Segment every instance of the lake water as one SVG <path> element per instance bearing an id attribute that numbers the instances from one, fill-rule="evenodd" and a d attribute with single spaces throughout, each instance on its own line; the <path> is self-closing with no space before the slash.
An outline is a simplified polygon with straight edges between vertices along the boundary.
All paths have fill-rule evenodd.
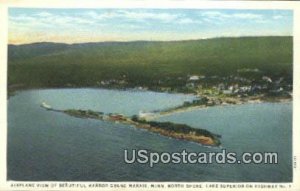
<path id="1" fill-rule="evenodd" d="M 262 182 L 292 182 L 292 103 L 266 103 L 216 107 L 174 114 L 156 119 L 162 121 L 169 121 L 187 124 L 197 128 L 202 128 L 221 135 L 222 148 L 230 152 L 274 152 L 278 152 L 278 164 L 158 164 L 151 168 L 145 164 L 124 164 L 124 149 L 145 149 L 155 152 L 180 152 L 184 149 L 190 152 L 199 152 L 218 151 L 222 149 L 206 147 L 190 142 L 168 138 L 126 125 L 90 119 L 80 119 L 61 113 L 48 111 L 40 107 L 41 102 L 45 101 L 55 109 L 88 109 L 110 113 L 122 113 L 129 116 L 136 114 L 141 110 L 148 111 L 167 108 L 179 105 L 186 101 L 191 100 L 195 97 L 189 95 L 134 91 L 126 91 L 91 89 L 49 89 L 45 90 L 38 90 L 22 91 L 8 100 L 8 180 L 87 181 L 187 181 Z"/>

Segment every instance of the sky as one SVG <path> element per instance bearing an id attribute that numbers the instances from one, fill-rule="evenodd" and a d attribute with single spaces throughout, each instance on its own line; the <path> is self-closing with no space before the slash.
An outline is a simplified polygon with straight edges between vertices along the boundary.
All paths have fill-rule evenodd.
<path id="1" fill-rule="evenodd" d="M 10 8 L 8 27 L 10 44 L 22 44 L 36 42 L 53 42 L 72 43 L 91 42 L 114 41 L 130 41 L 143 40 L 168 41 L 179 40 L 200 39 L 231 36 L 235 37 L 242 36 L 293 36 L 293 12 L 290 10 L 247 10 L 197 9 L 66 9 L 18 8 Z"/>

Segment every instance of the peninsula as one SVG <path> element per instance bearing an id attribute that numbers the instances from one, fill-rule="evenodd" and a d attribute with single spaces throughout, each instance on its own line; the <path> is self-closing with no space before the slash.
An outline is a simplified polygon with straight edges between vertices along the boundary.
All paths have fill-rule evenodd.
<path id="1" fill-rule="evenodd" d="M 129 117 L 125 116 L 121 114 L 105 114 L 102 112 L 98 112 L 90 110 L 73 110 L 75 109 L 61 110 L 53 109 L 49 107 L 45 107 L 43 103 L 41 106 L 42 107 L 50 111 L 61 112 L 75 117 L 82 118 L 89 118 L 99 120 L 108 121 L 130 125 L 141 129 L 145 129 L 150 132 L 177 139 L 195 142 L 203 145 L 210 146 L 218 146 L 221 144 L 220 140 L 221 136 L 210 132 L 206 130 L 202 129 L 196 128 L 191 127 L 185 124 L 180 124 L 169 122 L 163 122 L 149 121 L 143 118 L 141 118 L 136 115 Z"/>

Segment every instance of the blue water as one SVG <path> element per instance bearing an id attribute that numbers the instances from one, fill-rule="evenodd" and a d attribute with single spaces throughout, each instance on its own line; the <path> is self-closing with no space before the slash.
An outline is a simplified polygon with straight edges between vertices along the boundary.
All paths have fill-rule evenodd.
<path id="1" fill-rule="evenodd" d="M 172 94 L 149 92 L 90 89 L 52 89 L 48 90 L 38 90 L 22 91 L 8 100 L 8 180 L 19 180 L 96 181 L 186 181 L 263 182 L 292 182 L 292 103 L 270 103 L 252 104 L 210 108 L 187 112 L 179 113 L 157 119 L 161 121 L 169 121 L 183 123 L 222 135 L 222 147 L 231 152 L 278 152 L 278 164 L 158 164 L 152 168 L 145 164 L 124 164 L 124 149 L 146 149 L 156 152 L 180 152 L 184 149 L 196 152 L 218 151 L 222 148 L 209 148 L 190 142 L 172 139 L 155 134 L 129 126 L 96 120 L 75 118 L 62 113 L 48 111 L 38 106 L 43 101 L 58 109 L 88 109 L 110 113 L 123 113 L 127 115 L 137 114 L 140 110 L 149 111 L 167 108 L 182 104 L 185 101 L 193 99 L 193 97 L 181 94 Z"/>

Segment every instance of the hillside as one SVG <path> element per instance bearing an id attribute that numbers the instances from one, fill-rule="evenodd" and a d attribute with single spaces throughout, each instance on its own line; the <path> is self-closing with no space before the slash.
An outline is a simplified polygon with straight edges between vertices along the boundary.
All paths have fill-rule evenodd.
<path id="1" fill-rule="evenodd" d="M 124 85 L 129 87 L 142 86 L 179 86 L 185 84 L 185 80 L 173 80 L 176 79 L 184 79 L 189 75 L 220 76 L 244 76 L 248 78 L 260 78 L 264 75 L 272 77 L 277 77 L 281 76 L 291 80 L 292 78 L 293 46 L 293 37 L 241 37 L 239 38 L 220 38 L 201 40 L 178 41 L 168 42 L 151 42 L 147 41 L 125 42 L 108 42 L 76 44 L 48 43 L 38 43 L 22 45 L 8 45 L 8 86 L 18 85 L 20 84 L 24 87 L 64 87 L 68 86 L 77 87 L 89 87 L 100 86 L 102 80 L 122 80 Z M 238 72 L 250 70 L 254 69 L 260 72 Z"/>

